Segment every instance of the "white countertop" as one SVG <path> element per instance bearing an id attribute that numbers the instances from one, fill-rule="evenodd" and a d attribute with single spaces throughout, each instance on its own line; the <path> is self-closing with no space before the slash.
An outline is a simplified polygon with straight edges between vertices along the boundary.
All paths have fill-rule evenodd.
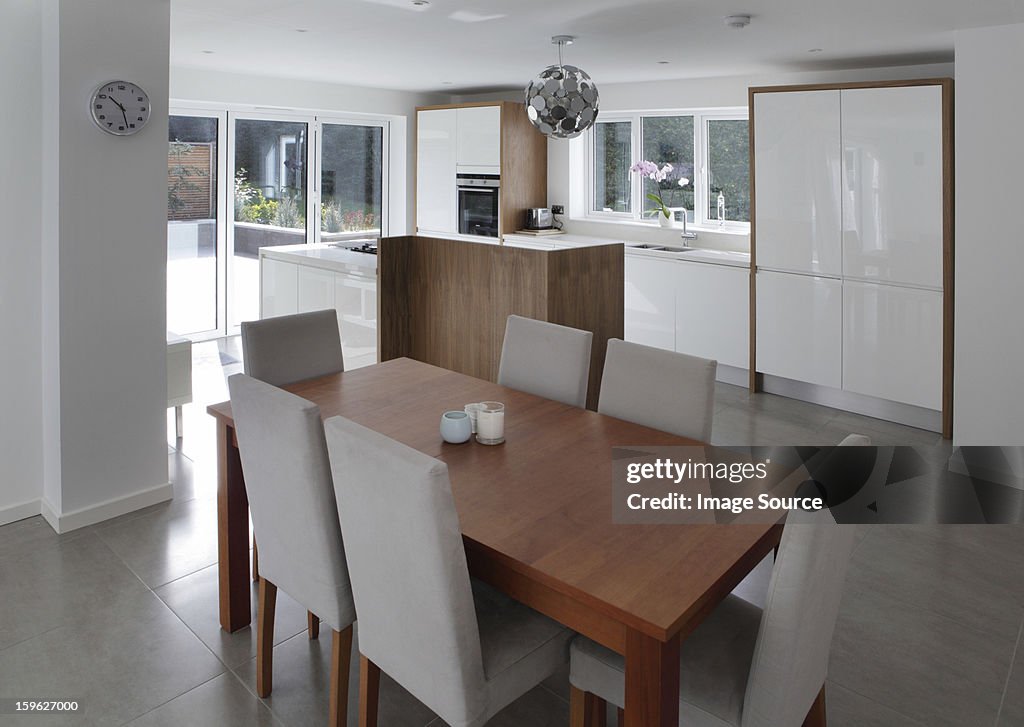
<path id="1" fill-rule="evenodd" d="M 646 243 L 633 240 L 606 238 L 598 238 L 572 234 L 539 236 L 510 234 L 504 236 L 507 241 L 545 243 L 560 247 L 577 247 L 612 244 L 624 244 L 628 254 L 691 262 L 708 263 L 750 268 L 750 256 L 748 252 L 729 251 L 696 247 L 686 248 L 679 246 L 657 246 L 666 248 L 662 250 L 638 248 Z"/>
<path id="2" fill-rule="evenodd" d="M 375 277 L 377 269 L 377 255 L 357 252 L 330 244 L 318 244 L 316 245 L 303 245 L 264 247 L 260 248 L 260 255 L 273 259 L 331 270 L 336 272 L 351 273 Z"/>

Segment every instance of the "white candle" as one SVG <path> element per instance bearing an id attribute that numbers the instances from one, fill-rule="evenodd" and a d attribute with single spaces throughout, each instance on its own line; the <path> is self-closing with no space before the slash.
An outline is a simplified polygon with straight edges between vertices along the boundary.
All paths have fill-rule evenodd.
<path id="1" fill-rule="evenodd" d="M 504 437 L 504 405 L 498 402 L 484 402 L 483 408 L 477 412 L 477 434 L 478 440 L 484 443 L 500 443 Z"/>

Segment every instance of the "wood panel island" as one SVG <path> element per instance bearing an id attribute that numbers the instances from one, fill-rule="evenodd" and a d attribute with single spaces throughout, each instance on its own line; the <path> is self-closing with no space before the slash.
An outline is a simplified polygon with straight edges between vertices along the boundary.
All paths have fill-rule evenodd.
<path id="1" fill-rule="evenodd" d="M 595 410 L 608 338 L 623 338 L 624 294 L 624 245 L 617 244 L 567 249 L 538 250 L 420 236 L 382 238 L 378 252 L 378 343 L 379 361 L 407 357 L 486 380 L 496 381 L 507 316 L 515 314 L 590 331 L 594 333 L 587 407 Z"/>

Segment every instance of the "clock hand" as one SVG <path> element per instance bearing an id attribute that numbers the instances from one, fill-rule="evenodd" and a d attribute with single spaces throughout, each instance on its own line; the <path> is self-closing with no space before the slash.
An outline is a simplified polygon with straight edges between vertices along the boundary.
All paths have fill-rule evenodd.
<path id="1" fill-rule="evenodd" d="M 123 106 L 121 106 L 122 114 L 124 118 L 126 129 L 128 126 L 128 122 L 125 109 Z"/>

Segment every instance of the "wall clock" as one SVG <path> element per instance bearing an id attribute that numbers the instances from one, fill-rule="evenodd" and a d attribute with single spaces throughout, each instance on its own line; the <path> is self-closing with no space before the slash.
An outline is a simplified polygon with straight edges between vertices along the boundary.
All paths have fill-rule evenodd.
<path id="1" fill-rule="evenodd" d="M 90 105 L 92 119 L 102 130 L 117 136 L 129 136 L 141 130 L 149 120 L 151 109 L 148 95 L 136 84 L 124 81 L 108 81 L 97 88 L 93 93 Z"/>

